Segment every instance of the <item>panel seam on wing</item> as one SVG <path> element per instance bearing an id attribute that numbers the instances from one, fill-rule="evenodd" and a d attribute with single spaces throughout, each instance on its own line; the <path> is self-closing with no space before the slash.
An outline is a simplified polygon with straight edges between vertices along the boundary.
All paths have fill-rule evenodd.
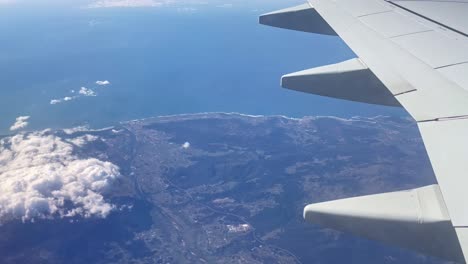
<path id="1" fill-rule="evenodd" d="M 413 32 L 397 35 L 389 37 L 389 39 L 391 39 L 405 36 L 412 35 L 420 33 L 430 32 L 431 31 L 435 31 L 432 29 L 426 29 L 428 30 L 424 30 Z"/>
<path id="2" fill-rule="evenodd" d="M 468 35 L 465 33 L 454 28 L 437 21 L 421 14 L 414 11 L 392 1 L 385 1 L 388 3 L 404 10 L 417 16 L 427 20 L 438 25 L 457 33 L 463 36 L 468 37 Z"/>
<path id="3" fill-rule="evenodd" d="M 468 63 L 468 61 L 464 61 L 462 62 L 454 63 L 450 64 L 437 67 L 433 68 L 435 69 L 439 69 L 448 67 L 457 65 L 466 64 Z"/>
<path id="4" fill-rule="evenodd" d="M 392 10 L 384 10 L 386 11 L 382 11 L 366 14 L 357 16 L 357 18 L 361 18 L 363 17 L 375 15 L 385 13 L 389 13 L 394 11 Z"/>
<path id="5" fill-rule="evenodd" d="M 443 117 L 432 119 L 422 120 L 416 122 L 420 123 L 430 122 L 437 121 L 451 121 L 455 120 L 468 119 L 468 115 L 464 115 L 460 116 L 455 116 L 447 117 Z"/>
<path id="6" fill-rule="evenodd" d="M 417 89 L 413 89 L 411 90 L 410 90 L 394 94 L 392 95 L 397 96 L 413 92 L 417 91 Z"/>

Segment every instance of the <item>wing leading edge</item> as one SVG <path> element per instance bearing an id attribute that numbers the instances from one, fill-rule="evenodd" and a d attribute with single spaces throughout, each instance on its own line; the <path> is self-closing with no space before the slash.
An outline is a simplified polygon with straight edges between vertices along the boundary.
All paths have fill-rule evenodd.
<path id="1" fill-rule="evenodd" d="M 266 14 L 260 17 L 260 23 L 278 27 L 320 34 L 339 35 L 358 57 L 352 60 L 293 73 L 282 77 L 282 87 L 314 94 L 367 103 L 404 107 L 417 122 L 439 185 L 424 187 L 409 191 L 352 198 L 305 206 L 304 218 L 310 222 L 413 249 L 450 260 L 465 263 L 468 255 L 468 197 L 468 179 L 465 174 L 468 170 L 468 84 L 468 28 L 468 18 L 462 10 L 468 10 L 468 1 L 444 2 L 442 9 L 434 9 L 434 3 L 425 1 L 418 2 L 373 0 L 310 0 L 307 4 Z M 438 14 L 432 20 L 432 14 Z"/>

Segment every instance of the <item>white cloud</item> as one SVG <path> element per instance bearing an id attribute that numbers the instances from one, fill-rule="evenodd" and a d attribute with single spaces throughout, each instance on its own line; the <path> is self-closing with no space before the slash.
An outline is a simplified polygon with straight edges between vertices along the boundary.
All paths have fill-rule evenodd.
<path id="1" fill-rule="evenodd" d="M 107 80 L 103 80 L 103 81 L 98 80 L 97 82 L 96 80 L 96 84 L 102 86 L 108 85 L 111 83 Z"/>
<path id="2" fill-rule="evenodd" d="M 86 126 L 78 126 L 73 128 L 63 129 L 63 130 L 66 134 L 70 135 L 77 132 L 80 132 L 89 130 L 90 129 Z"/>
<path id="3" fill-rule="evenodd" d="M 189 142 L 185 142 L 182 146 L 182 148 L 186 149 L 190 148 L 190 143 Z"/>
<path id="4" fill-rule="evenodd" d="M 104 200 L 104 194 L 114 179 L 119 176 L 119 168 L 114 164 L 93 158 L 80 158 L 74 154 L 75 148 L 83 145 L 90 140 L 96 140 L 95 136 L 84 136 L 79 139 L 77 144 L 73 145 L 48 131 L 43 131 L 26 134 L 21 134 L 0 140 L 0 223 L 15 219 L 20 219 L 24 221 L 34 221 L 34 219 L 47 219 L 79 216 L 84 217 L 105 217 L 116 207 Z"/>
<path id="5" fill-rule="evenodd" d="M 64 130 L 62 131 L 68 135 L 70 135 L 77 132 L 81 132 L 85 131 L 90 132 L 97 132 L 110 131 L 115 128 L 113 127 L 108 127 L 97 129 L 91 129 L 87 126 L 77 126 L 77 127 L 66 129 L 62 129 Z"/>
<path id="6" fill-rule="evenodd" d="M 78 90 L 78 95 L 72 96 L 67 96 L 63 98 L 57 99 L 52 99 L 50 102 L 51 105 L 53 105 L 66 102 L 69 101 L 71 101 L 83 96 L 97 96 L 97 94 L 91 89 L 89 89 L 85 87 L 81 87 L 79 91 Z M 74 93 L 75 93 L 74 89 L 69 92 Z"/>
<path id="7" fill-rule="evenodd" d="M 28 126 L 29 122 L 26 122 L 29 120 L 30 116 L 20 116 L 16 118 L 16 122 L 10 127 L 10 131 L 14 131 L 25 128 Z"/>
<path id="8" fill-rule="evenodd" d="M 180 7 L 182 8 L 177 8 L 177 12 L 182 13 L 194 13 L 198 11 L 198 9 L 193 7 Z"/>
<path id="9" fill-rule="evenodd" d="M 89 142 L 95 141 L 98 140 L 98 137 L 91 135 L 88 134 L 83 136 L 67 140 L 65 141 L 72 143 L 77 146 L 81 147 L 85 145 Z"/>
<path id="10" fill-rule="evenodd" d="M 163 5 L 166 1 L 144 0 L 100 0 L 95 2 L 88 5 L 88 8 L 100 8 L 119 7 L 155 7 Z"/>
<path id="11" fill-rule="evenodd" d="M 232 8 L 233 6 L 233 4 L 231 3 L 227 3 L 219 5 L 216 7 L 223 8 Z"/>
<path id="12" fill-rule="evenodd" d="M 52 99 L 50 102 L 51 105 L 53 105 L 73 100 L 77 98 L 77 96 L 73 96 L 73 97 L 66 96 L 66 97 L 59 99 Z"/>
<path id="13" fill-rule="evenodd" d="M 81 87 L 78 93 L 84 96 L 96 96 L 96 93 L 91 89 L 89 89 L 85 87 Z"/>

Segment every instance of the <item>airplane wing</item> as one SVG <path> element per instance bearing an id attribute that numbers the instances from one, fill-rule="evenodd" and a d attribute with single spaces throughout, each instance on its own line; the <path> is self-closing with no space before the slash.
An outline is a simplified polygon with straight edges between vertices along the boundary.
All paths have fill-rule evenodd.
<path id="1" fill-rule="evenodd" d="M 351 198 L 309 205 L 304 208 L 304 218 L 310 222 L 417 250 L 424 253 L 463 263 L 468 260 L 468 17 L 468 0 L 441 0 L 437 1 L 415 0 L 310 0 L 306 4 L 266 14 L 260 17 L 261 24 L 319 34 L 339 36 L 358 55 L 355 59 L 289 74 L 282 77 L 282 87 L 319 95 L 375 104 L 404 107 L 417 123 L 439 184 L 406 191 Z"/>

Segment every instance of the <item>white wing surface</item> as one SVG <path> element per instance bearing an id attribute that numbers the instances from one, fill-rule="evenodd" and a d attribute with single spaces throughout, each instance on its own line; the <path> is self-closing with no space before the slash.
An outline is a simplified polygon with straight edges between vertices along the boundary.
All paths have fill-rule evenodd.
<path id="1" fill-rule="evenodd" d="M 315 94 L 349 100 L 384 105 L 404 107 L 417 122 L 438 182 L 438 186 L 425 187 L 410 191 L 354 198 L 306 206 L 303 216 L 311 222 L 400 245 L 454 261 L 465 262 L 468 255 L 468 14 L 468 1 L 380 0 L 309 0 L 307 4 L 266 14 L 260 17 L 260 23 L 268 25 L 314 33 L 339 36 L 359 57 L 352 60 L 289 74 L 282 77 L 282 87 Z M 382 214 L 380 208 L 385 208 L 386 213 Z"/>

